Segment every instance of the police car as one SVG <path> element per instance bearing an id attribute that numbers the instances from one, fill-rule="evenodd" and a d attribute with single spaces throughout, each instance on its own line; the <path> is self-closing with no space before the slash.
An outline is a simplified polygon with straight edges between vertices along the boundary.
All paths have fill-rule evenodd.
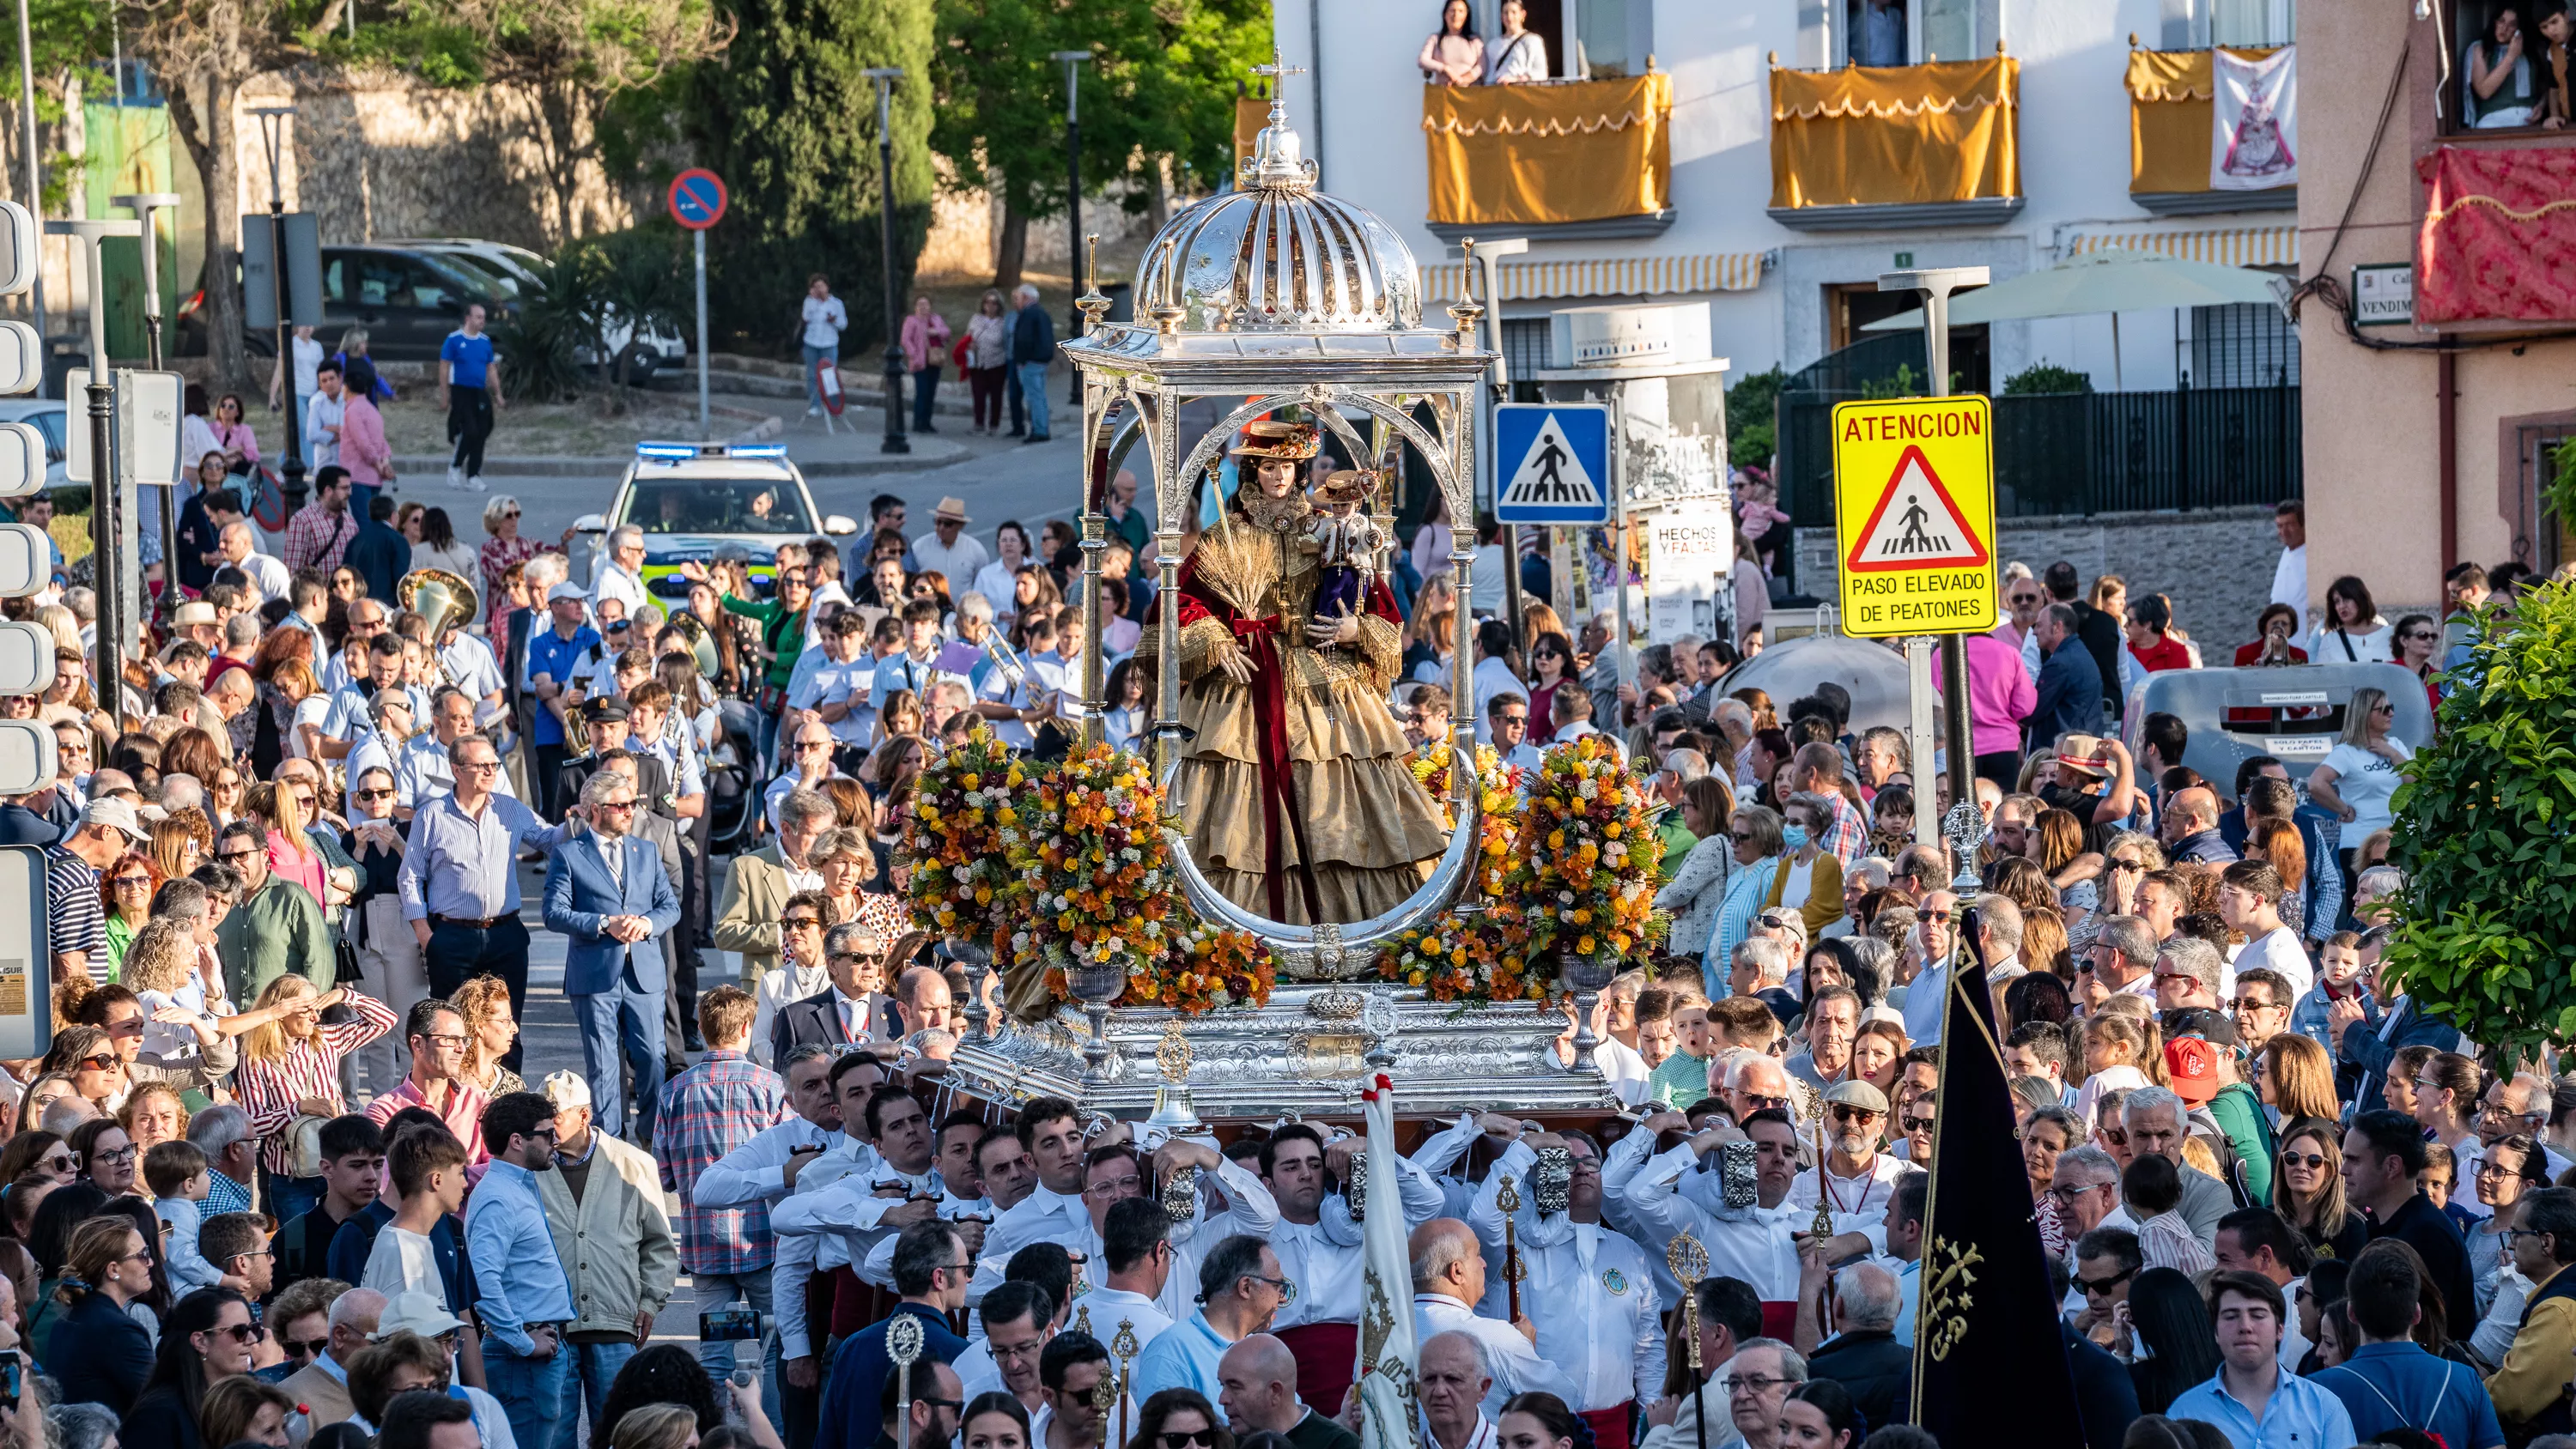
<path id="1" fill-rule="evenodd" d="M 604 554 L 606 535 L 630 522 L 643 530 L 646 555 L 641 572 L 647 590 L 669 611 L 685 604 L 690 585 L 678 572 L 683 563 L 710 563 L 724 545 L 737 546 L 748 556 L 753 583 L 765 595 L 773 585 L 775 552 L 778 544 L 856 534 L 856 521 L 842 515 L 818 516 L 803 475 L 787 458 L 785 445 L 644 441 L 636 446 L 636 458 L 623 473 L 608 511 L 580 516 L 574 527 L 590 541 L 594 562 Z"/>

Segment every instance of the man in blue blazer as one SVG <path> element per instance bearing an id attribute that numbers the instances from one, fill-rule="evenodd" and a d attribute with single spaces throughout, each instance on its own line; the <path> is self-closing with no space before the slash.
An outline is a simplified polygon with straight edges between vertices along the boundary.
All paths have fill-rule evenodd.
<path id="1" fill-rule="evenodd" d="M 590 829 L 564 842 L 550 862 L 544 892 L 546 926 L 568 938 L 564 990 L 575 1006 L 597 1128 L 618 1137 L 625 1125 L 623 1071 L 631 1066 L 636 1083 L 635 1140 L 650 1142 L 663 1060 L 665 963 L 660 939 L 679 921 L 680 903 L 655 847 L 630 833 L 638 805 L 635 787 L 620 771 L 594 774 L 581 791 L 581 809 Z"/>

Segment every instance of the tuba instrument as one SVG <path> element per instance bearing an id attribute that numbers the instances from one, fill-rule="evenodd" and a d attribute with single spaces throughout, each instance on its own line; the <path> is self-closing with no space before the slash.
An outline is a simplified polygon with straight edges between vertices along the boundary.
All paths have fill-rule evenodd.
<path id="1" fill-rule="evenodd" d="M 396 585 L 396 601 L 402 609 L 427 619 L 433 651 L 449 630 L 467 626 L 479 612 L 479 596 L 473 585 L 458 574 L 435 568 L 419 568 L 405 575 Z"/>
<path id="2" fill-rule="evenodd" d="M 688 642 L 700 674 L 707 679 L 717 678 L 720 672 L 720 657 L 715 640 L 705 621 L 693 612 L 683 609 L 671 613 L 665 626 L 682 635 Z"/>

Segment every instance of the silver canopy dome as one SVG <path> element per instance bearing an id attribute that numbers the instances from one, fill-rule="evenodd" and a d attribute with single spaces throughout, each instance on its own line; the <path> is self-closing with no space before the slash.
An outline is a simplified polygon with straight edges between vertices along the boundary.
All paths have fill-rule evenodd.
<path id="1" fill-rule="evenodd" d="M 1259 133 L 1253 154 L 1239 163 L 1238 189 L 1209 197 L 1172 218 L 1146 248 L 1135 285 L 1139 321 L 1155 317 L 1159 308 L 1178 308 L 1181 332 L 1353 332 L 1419 328 L 1421 324 L 1421 288 L 1415 260 L 1402 239 L 1372 213 L 1316 191 L 1316 164 L 1303 158 L 1300 138 L 1287 123 L 1284 101 L 1273 100 L 1269 125 Z"/>

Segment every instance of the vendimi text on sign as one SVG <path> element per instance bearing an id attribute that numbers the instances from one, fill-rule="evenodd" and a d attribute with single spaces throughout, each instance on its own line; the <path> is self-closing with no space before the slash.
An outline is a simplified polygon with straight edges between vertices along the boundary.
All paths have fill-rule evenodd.
<path id="1" fill-rule="evenodd" d="M 1995 570 L 1991 405 L 1983 395 L 1843 403 L 1833 413 L 1838 572 L 1844 633 L 1866 638 L 1991 629 L 1998 618 Z"/>

